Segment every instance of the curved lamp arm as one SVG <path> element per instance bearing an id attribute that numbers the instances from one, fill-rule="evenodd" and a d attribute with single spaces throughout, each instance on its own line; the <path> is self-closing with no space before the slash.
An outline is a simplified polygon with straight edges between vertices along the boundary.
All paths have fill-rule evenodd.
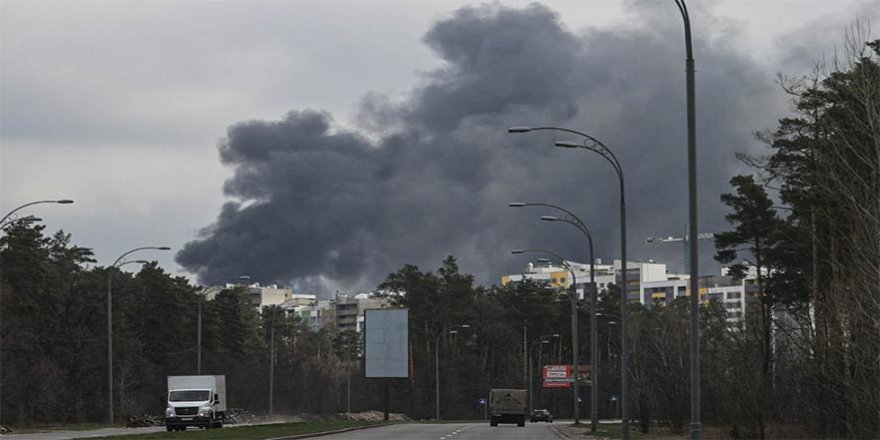
<path id="1" fill-rule="evenodd" d="M 110 267 L 118 267 L 127 263 L 120 263 L 126 256 L 135 252 L 143 250 L 169 250 L 172 248 L 165 246 L 159 246 L 161 247 L 153 246 L 148 246 L 144 247 L 139 247 L 128 251 L 119 256 Z"/>
<path id="2" fill-rule="evenodd" d="M 566 220 L 558 219 L 571 224 L 577 227 L 592 240 L 589 230 L 586 225 L 577 215 L 566 209 L 556 205 L 546 203 L 528 202 L 512 202 L 507 205 L 510 207 L 528 207 L 532 206 L 547 207 L 563 212 Z"/>
<path id="3" fill-rule="evenodd" d="M 542 216 L 540 220 L 549 221 L 558 221 L 572 225 L 578 229 L 586 235 L 592 247 L 592 237 L 590 232 L 587 228 L 583 223 L 571 218 L 565 217 L 560 218 L 555 216 Z"/>
<path id="4" fill-rule="evenodd" d="M 40 204 L 54 203 L 57 204 L 70 204 L 74 201 L 70 199 L 61 199 L 59 200 L 42 200 L 30 202 L 17 207 L 5 215 L 0 221 L 0 227 L 4 224 L 8 218 L 18 211 L 29 206 Z"/>
<path id="5" fill-rule="evenodd" d="M 597 139 L 586 133 L 571 129 L 560 127 L 549 126 L 537 127 L 530 127 L 519 126 L 508 128 L 508 133 L 525 133 L 533 131 L 541 131 L 545 130 L 566 132 L 578 135 L 584 138 L 583 144 L 579 144 L 571 142 L 561 141 L 555 142 L 555 146 L 566 148 L 583 148 L 595 152 L 599 154 L 611 163 L 617 173 L 621 183 L 621 187 L 623 187 L 623 173 L 622 168 L 617 158 L 610 149 Z"/>

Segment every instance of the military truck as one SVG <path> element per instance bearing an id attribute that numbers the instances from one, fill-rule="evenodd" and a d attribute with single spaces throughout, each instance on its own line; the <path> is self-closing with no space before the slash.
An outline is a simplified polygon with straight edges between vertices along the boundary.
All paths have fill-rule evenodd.
<path id="1" fill-rule="evenodd" d="M 515 423 L 520 427 L 525 426 L 526 415 L 527 411 L 527 390 L 523 389 L 491 389 L 489 395 L 490 426 L 494 427 L 501 423 Z"/>

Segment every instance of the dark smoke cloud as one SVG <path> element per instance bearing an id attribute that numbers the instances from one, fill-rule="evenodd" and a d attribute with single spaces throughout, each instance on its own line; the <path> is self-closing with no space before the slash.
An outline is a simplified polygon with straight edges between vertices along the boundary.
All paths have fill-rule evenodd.
<path id="1" fill-rule="evenodd" d="M 405 263 L 414 263 L 426 270 L 436 268 L 447 254 L 458 256 L 462 270 L 476 274 L 480 283 L 497 283 L 501 274 L 518 271 L 527 260 L 510 258 L 509 250 L 516 247 L 544 247 L 585 262 L 583 239 L 574 230 L 536 220 L 544 211 L 506 208 L 509 201 L 539 201 L 562 205 L 580 214 L 594 232 L 597 258 L 619 258 L 618 197 L 616 174 L 600 156 L 584 151 L 553 149 L 553 140 L 578 140 L 561 134 L 507 135 L 506 127 L 517 125 L 555 125 L 585 130 L 604 141 L 620 157 L 627 178 L 630 258 L 663 258 L 675 269 L 681 269 L 681 248 L 643 245 L 646 235 L 681 235 L 687 218 L 683 40 L 679 16 L 672 15 L 645 19 L 651 26 L 638 29 L 589 30 L 579 35 L 565 28 L 552 10 L 538 4 L 517 10 L 496 4 L 462 8 L 429 29 L 424 41 L 446 63 L 424 77 L 421 84 L 400 101 L 369 93 L 362 102 L 358 128 L 337 127 L 328 113 L 312 110 L 294 110 L 278 121 L 249 121 L 232 125 L 220 147 L 221 161 L 235 170 L 223 189 L 233 201 L 224 206 L 217 220 L 177 254 L 177 262 L 206 282 L 218 282 L 244 273 L 264 283 L 275 282 L 326 293 L 332 288 L 369 289 Z M 701 229 L 723 229 L 723 210 L 717 199 L 739 166 L 732 154 L 754 147 L 750 132 L 773 125 L 776 116 L 769 112 L 773 78 L 722 42 L 704 36 L 696 40 Z M 708 263 L 713 248 L 702 247 Z"/>

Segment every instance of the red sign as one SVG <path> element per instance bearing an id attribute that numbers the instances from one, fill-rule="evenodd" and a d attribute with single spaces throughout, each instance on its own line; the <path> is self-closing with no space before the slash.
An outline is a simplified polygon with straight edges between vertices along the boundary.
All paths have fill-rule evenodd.
<path id="1" fill-rule="evenodd" d="M 572 370 L 571 365 L 547 365 L 543 367 L 543 388 L 570 388 L 572 383 Z"/>
<path id="2" fill-rule="evenodd" d="M 588 364 L 586 365 L 579 365 L 578 370 L 578 384 L 592 384 L 592 366 Z"/>

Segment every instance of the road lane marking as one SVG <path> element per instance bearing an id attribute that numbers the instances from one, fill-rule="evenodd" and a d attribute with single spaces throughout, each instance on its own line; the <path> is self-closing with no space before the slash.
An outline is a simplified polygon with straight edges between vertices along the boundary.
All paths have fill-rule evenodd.
<path id="1" fill-rule="evenodd" d="M 449 434 L 445 436 L 441 436 L 438 440 L 445 440 L 450 439 L 452 436 L 456 435 L 461 432 L 470 428 L 472 427 L 470 426 L 466 426 L 466 427 L 458 429 Z"/>

